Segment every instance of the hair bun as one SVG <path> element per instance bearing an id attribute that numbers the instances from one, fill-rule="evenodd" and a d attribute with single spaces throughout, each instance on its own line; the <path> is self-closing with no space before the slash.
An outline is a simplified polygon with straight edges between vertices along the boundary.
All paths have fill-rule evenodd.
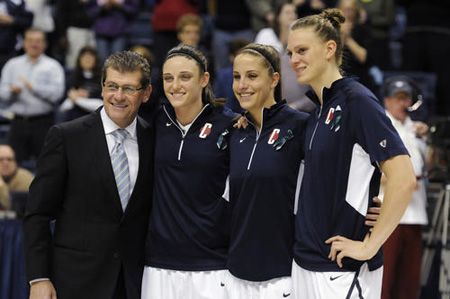
<path id="1" fill-rule="evenodd" d="M 325 9 L 320 15 L 324 18 L 330 21 L 334 28 L 340 29 L 340 24 L 341 24 L 345 22 L 345 18 L 342 13 L 341 10 L 334 8 L 330 9 Z"/>

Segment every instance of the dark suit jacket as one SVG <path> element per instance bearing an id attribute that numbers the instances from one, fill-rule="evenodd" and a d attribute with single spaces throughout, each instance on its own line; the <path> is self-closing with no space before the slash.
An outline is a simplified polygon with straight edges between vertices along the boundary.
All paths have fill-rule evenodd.
<path id="1" fill-rule="evenodd" d="M 139 152 L 139 169 L 136 183 L 125 212 L 122 210 L 108 151 L 106 139 L 99 111 L 87 116 L 52 127 L 48 133 L 44 147 L 38 161 L 36 177 L 32 183 L 24 221 L 25 239 L 28 279 L 50 278 L 56 288 L 58 299 L 79 298 L 111 299 L 115 289 L 118 275 L 122 266 L 128 299 L 140 298 L 141 283 L 144 261 L 144 245 L 151 205 L 153 162 L 153 130 L 139 118 L 137 124 L 137 133 Z M 49 221 L 56 219 L 53 236 L 49 228 Z"/>

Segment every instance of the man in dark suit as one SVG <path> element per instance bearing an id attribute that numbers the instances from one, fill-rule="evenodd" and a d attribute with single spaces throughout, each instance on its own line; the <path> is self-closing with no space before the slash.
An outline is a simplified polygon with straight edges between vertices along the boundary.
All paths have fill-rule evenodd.
<path id="1" fill-rule="evenodd" d="M 152 180 L 153 130 L 137 116 L 139 106 L 148 100 L 151 93 L 150 76 L 150 66 L 144 58 L 134 52 L 124 51 L 112 55 L 107 59 L 103 68 L 102 81 L 103 107 L 90 115 L 52 127 L 49 132 L 37 165 L 36 177 L 31 186 L 24 223 L 28 278 L 31 284 L 30 299 L 46 298 L 71 299 L 84 299 L 139 298 L 143 267 L 144 244 L 151 204 Z M 51 220 L 55 220 L 53 234 L 50 229 Z"/>

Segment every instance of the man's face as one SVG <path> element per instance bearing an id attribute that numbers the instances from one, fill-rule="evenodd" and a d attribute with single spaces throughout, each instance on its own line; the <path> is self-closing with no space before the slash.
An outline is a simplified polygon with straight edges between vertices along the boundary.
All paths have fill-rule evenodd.
<path id="1" fill-rule="evenodd" d="M 15 172 L 17 168 L 17 164 L 16 162 L 14 153 L 11 147 L 9 146 L 4 145 L 0 145 L 0 174 L 3 178 L 4 177 L 12 176 Z"/>
<path id="2" fill-rule="evenodd" d="M 411 106 L 412 102 L 411 96 L 407 93 L 402 91 L 396 93 L 391 96 L 385 98 L 385 105 L 386 109 L 392 116 L 398 120 L 403 121 L 406 119 L 407 115 L 407 108 Z"/>
<path id="3" fill-rule="evenodd" d="M 138 112 L 138 110 L 141 104 L 147 102 L 151 93 L 151 86 L 144 88 L 141 85 L 141 71 L 127 72 L 123 73 L 109 67 L 106 71 L 106 75 L 102 91 L 103 102 L 106 113 L 119 127 L 124 128 L 131 124 Z"/>
<path id="4" fill-rule="evenodd" d="M 43 32 L 37 31 L 29 31 L 25 33 L 24 44 L 24 48 L 25 52 L 30 58 L 34 59 L 39 57 L 44 52 L 46 47 L 45 36 Z"/>

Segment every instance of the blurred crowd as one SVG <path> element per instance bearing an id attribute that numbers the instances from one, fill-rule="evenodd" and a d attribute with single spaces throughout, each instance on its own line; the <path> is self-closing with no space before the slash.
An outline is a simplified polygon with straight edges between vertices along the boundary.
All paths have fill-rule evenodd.
<path id="1" fill-rule="evenodd" d="M 386 80 L 394 76 L 405 75 L 410 86 L 411 106 L 408 113 L 413 120 L 427 122 L 433 117 L 450 115 L 450 60 L 447 56 L 450 50 L 450 2 L 433 0 L 227 0 L 12 0 L 0 0 L 0 140 L 11 145 L 15 152 L 18 163 L 32 169 L 49 127 L 55 123 L 75 118 L 95 110 L 101 105 L 101 66 L 105 58 L 113 52 L 128 49 L 138 52 L 151 61 L 153 93 L 149 102 L 141 108 L 141 115 L 148 119 L 163 98 L 160 68 L 167 51 L 180 42 L 197 47 L 208 57 L 216 96 L 226 99 L 227 106 L 238 112 L 242 112 L 231 90 L 232 74 L 231 64 L 237 51 L 251 41 L 272 45 L 278 50 L 282 61 L 282 95 L 293 108 L 309 112 L 315 107 L 305 94 L 309 87 L 298 84 L 289 64 L 286 48 L 289 25 L 297 18 L 319 12 L 324 8 L 337 7 L 341 9 L 346 19 L 341 31 L 342 40 L 345 46 L 342 72 L 348 76 L 356 76 L 381 99 L 386 96 Z"/>

